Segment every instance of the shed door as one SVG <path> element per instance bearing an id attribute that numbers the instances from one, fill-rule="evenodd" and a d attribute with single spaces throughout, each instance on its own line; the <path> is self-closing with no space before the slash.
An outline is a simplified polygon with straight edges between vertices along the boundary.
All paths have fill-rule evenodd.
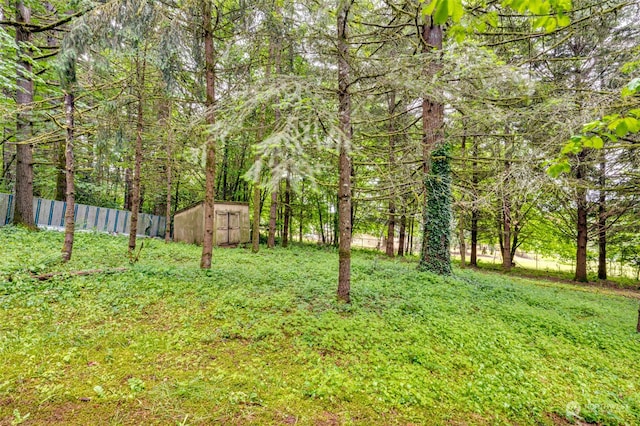
<path id="1" fill-rule="evenodd" d="M 240 243 L 240 212 L 230 212 L 228 218 L 229 233 L 228 242 L 230 244 L 236 244 Z"/>
<path id="2" fill-rule="evenodd" d="M 228 212 L 216 212 L 216 244 L 218 245 L 229 244 L 229 234 L 228 230 L 229 220 L 229 216 Z"/>

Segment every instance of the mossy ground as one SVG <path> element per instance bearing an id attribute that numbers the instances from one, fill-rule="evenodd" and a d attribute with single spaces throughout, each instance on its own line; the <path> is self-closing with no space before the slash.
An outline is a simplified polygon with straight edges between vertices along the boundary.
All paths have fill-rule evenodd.
<path id="1" fill-rule="evenodd" d="M 73 260 L 66 266 L 58 262 L 63 235 L 55 232 L 31 232 L 7 226 L 0 233 L 0 424 L 299 424 L 303 425 L 372 424 L 560 424 L 579 421 L 606 424 L 640 424 L 640 337 L 636 334 L 637 300 L 571 286 L 461 270 L 446 278 L 417 271 L 415 262 L 384 259 L 373 253 L 354 253 L 351 306 L 336 302 L 337 252 L 308 246 L 271 250 L 217 249 L 212 271 L 198 270 L 200 248 L 146 239 L 140 262 L 125 272 L 73 277 L 63 275 L 42 283 L 31 278 L 32 274 L 128 266 L 126 238 L 88 233 L 78 234 Z"/>

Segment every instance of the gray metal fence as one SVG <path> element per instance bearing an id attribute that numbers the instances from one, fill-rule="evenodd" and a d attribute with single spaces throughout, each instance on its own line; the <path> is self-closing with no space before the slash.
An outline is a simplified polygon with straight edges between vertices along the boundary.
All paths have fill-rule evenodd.
<path id="1" fill-rule="evenodd" d="M 77 230 L 94 230 L 101 232 L 124 234 L 128 234 L 130 229 L 131 212 L 123 210 L 76 204 L 74 210 L 75 221 Z M 34 221 L 38 227 L 54 229 L 64 229 L 64 218 L 67 206 L 65 202 L 33 197 Z M 137 235 L 144 235 L 154 237 L 164 237 L 166 220 L 164 216 L 159 216 L 141 213 L 138 218 L 138 224 Z M 0 193 L 0 227 L 13 222 L 14 195 Z"/>

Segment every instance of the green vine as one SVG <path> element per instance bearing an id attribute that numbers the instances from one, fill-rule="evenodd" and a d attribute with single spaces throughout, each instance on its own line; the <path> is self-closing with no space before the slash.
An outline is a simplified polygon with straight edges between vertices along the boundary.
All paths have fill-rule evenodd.
<path id="1" fill-rule="evenodd" d="M 450 145 L 445 143 L 434 150 L 431 155 L 431 173 L 425 177 L 426 196 L 424 214 L 423 242 L 420 262 L 418 269 L 433 272 L 443 275 L 451 275 L 450 246 L 450 225 L 452 216 L 451 197 L 451 177 L 450 154 Z"/>

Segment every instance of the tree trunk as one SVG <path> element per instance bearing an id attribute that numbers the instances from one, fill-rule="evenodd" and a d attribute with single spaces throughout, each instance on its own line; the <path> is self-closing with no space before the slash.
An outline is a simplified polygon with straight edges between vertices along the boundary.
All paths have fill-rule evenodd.
<path id="1" fill-rule="evenodd" d="M 519 243 L 519 234 L 520 230 L 519 226 L 512 226 L 512 232 L 511 255 L 510 253 L 511 261 L 511 267 L 515 266 L 515 259 L 516 253 Z"/>
<path id="2" fill-rule="evenodd" d="M 276 227 L 277 231 L 276 235 L 280 237 L 281 245 L 283 240 L 283 226 L 284 208 L 283 192 L 280 183 L 279 185 L 278 192 L 279 198 L 278 202 L 277 223 Z"/>
<path id="3" fill-rule="evenodd" d="M 414 229 L 415 219 L 413 215 L 414 214 L 412 214 L 410 222 L 409 231 L 409 242 L 408 246 L 409 248 L 408 252 L 409 254 L 413 254 L 414 244 Z"/>
<path id="4" fill-rule="evenodd" d="M 32 35 L 27 26 L 18 26 L 16 30 L 16 42 L 19 46 L 17 70 L 17 85 L 16 96 L 17 118 L 16 136 L 17 141 L 16 152 L 16 166 L 14 224 L 35 228 L 33 210 L 33 145 L 26 142 L 31 138 L 31 115 L 30 111 L 33 100 L 34 88 L 32 77 L 31 53 L 26 46 L 31 43 Z M 16 21 L 27 24 L 30 22 L 31 10 L 20 0 L 16 8 L 17 13 Z"/>
<path id="5" fill-rule="evenodd" d="M 290 200 L 291 208 L 290 206 L 289 219 L 289 242 L 293 242 L 294 229 L 293 222 L 294 217 L 293 206 L 295 203 L 295 195 L 296 194 L 291 191 Z"/>
<path id="6" fill-rule="evenodd" d="M 55 148 L 56 150 L 55 156 L 56 170 L 56 185 L 55 200 L 61 200 L 65 199 L 66 183 L 66 175 L 65 171 L 66 167 L 66 148 L 64 143 L 58 143 Z"/>
<path id="7" fill-rule="evenodd" d="M 471 243 L 470 266 L 477 267 L 477 254 L 478 232 L 478 222 L 479 218 L 478 205 L 478 170 L 477 163 L 478 151 L 477 138 L 473 137 L 473 150 L 472 173 L 473 202 L 471 216 Z"/>
<path id="8" fill-rule="evenodd" d="M 171 105 L 169 105 L 165 122 L 168 128 L 167 133 L 166 153 L 167 157 L 166 170 L 166 195 L 165 218 L 166 216 L 165 225 L 165 242 L 167 243 L 171 241 L 171 208 L 172 172 L 172 150 L 174 141 L 173 134 L 173 130 L 171 122 Z"/>
<path id="9" fill-rule="evenodd" d="M 131 168 L 127 167 L 125 170 L 125 185 L 124 200 L 123 209 L 131 211 L 132 209 L 132 192 L 133 194 L 132 186 L 133 188 Z"/>
<path id="10" fill-rule="evenodd" d="M 464 223 L 462 219 L 463 212 L 460 213 L 459 232 L 459 236 L 460 258 L 460 266 L 463 270 L 466 266 L 466 247 L 464 231 Z"/>
<path id="11" fill-rule="evenodd" d="M 320 197 L 318 196 L 316 200 L 317 207 L 318 209 L 319 223 L 321 235 L 321 240 L 323 245 L 324 244 L 326 243 L 326 239 L 324 230 L 324 226 L 322 214 L 322 207 L 320 201 Z"/>
<path id="12" fill-rule="evenodd" d="M 253 183 L 253 212 L 252 235 L 252 253 L 259 253 L 260 228 L 261 206 L 262 205 L 260 183 L 260 178 L 259 175 Z M 257 138 L 257 143 L 261 142 L 263 138 L 265 120 L 264 113 L 261 117 L 261 122 L 256 136 Z M 259 155 L 256 154 L 254 158 L 254 162 L 259 161 Z M 267 65 L 267 72 L 269 68 Z"/>
<path id="13" fill-rule="evenodd" d="M 336 210 L 333 216 L 333 223 L 332 232 L 333 230 L 332 242 L 333 246 L 337 247 L 339 246 L 340 234 L 339 235 L 340 227 L 340 214 L 339 210 L 340 200 L 338 195 L 336 195 Z"/>
<path id="14" fill-rule="evenodd" d="M 213 250 L 214 224 L 214 208 L 216 161 L 215 141 L 213 135 L 208 131 L 206 144 L 205 187 L 204 221 L 203 247 L 200 266 L 203 269 L 211 269 Z M 212 13 L 211 8 L 211 4 L 209 0 L 202 0 L 203 23 L 205 52 L 206 108 L 206 121 L 209 126 L 215 124 L 214 106 L 215 102 L 215 66 L 213 36 L 213 29 L 211 23 Z"/>
<path id="15" fill-rule="evenodd" d="M 10 137 L 9 135 L 13 133 L 13 129 L 11 129 L 8 122 L 3 125 L 2 140 L 5 143 L 0 143 L 1 150 L 2 150 L 0 162 L 1 173 L 0 174 L 0 187 L 7 191 L 10 190 L 13 179 L 13 175 L 12 170 L 16 155 L 15 152 L 15 145 L 9 143 Z M 2 94 L 5 98 L 9 98 L 13 95 L 11 91 L 4 87 Z M 2 6 L 0 6 L 0 20 L 4 21 L 6 19 L 4 10 Z"/>
<path id="16" fill-rule="evenodd" d="M 275 248 L 275 237 L 277 221 L 277 209 L 278 203 L 277 201 L 278 197 L 278 193 L 277 188 L 273 188 L 271 192 L 271 200 L 269 221 L 269 225 L 267 245 L 268 248 Z"/>
<path id="17" fill-rule="evenodd" d="M 584 186 L 584 180 L 586 173 L 586 168 L 584 164 L 585 156 L 585 151 L 578 155 L 578 164 L 576 168 L 577 190 L 577 240 L 575 281 L 588 282 L 587 271 L 587 251 L 588 231 L 587 214 L 588 216 L 587 205 L 587 192 Z"/>
<path id="18" fill-rule="evenodd" d="M 400 257 L 404 256 L 405 247 L 406 231 L 406 215 L 403 213 L 400 218 L 399 238 L 398 249 L 397 255 Z"/>
<path id="19" fill-rule="evenodd" d="M 133 183 L 132 188 L 132 200 L 131 217 L 129 239 L 129 252 L 131 253 L 135 250 L 136 246 L 138 219 L 141 202 L 141 175 L 142 153 L 142 135 L 144 128 L 143 114 L 144 106 L 144 89 L 146 65 L 146 47 L 143 53 L 142 64 L 138 55 L 136 56 L 137 92 L 137 114 L 136 137 Z"/>
<path id="20" fill-rule="evenodd" d="M 502 269 L 505 271 L 510 271 L 512 263 L 511 254 L 511 204 L 509 196 L 503 191 L 502 203 L 501 244 L 503 262 L 502 263 Z"/>
<path id="21" fill-rule="evenodd" d="M 450 254 L 451 186 L 451 173 L 448 148 L 444 141 L 443 133 L 444 121 L 444 106 L 431 99 L 424 97 L 422 103 L 423 135 L 422 139 L 424 184 L 425 194 L 423 238 L 419 269 L 432 271 L 441 274 L 451 274 Z M 432 24 L 430 16 L 425 16 L 426 21 L 422 26 L 422 34 L 423 52 L 427 52 L 433 49 L 442 49 L 443 30 L 441 26 Z M 431 63 L 426 65 L 426 72 L 431 75 L 435 73 L 437 65 Z"/>
<path id="22" fill-rule="evenodd" d="M 299 242 L 302 243 L 303 239 L 303 229 L 304 207 L 304 195 L 305 191 L 304 186 L 304 181 L 303 179 L 300 193 L 300 197 L 299 224 Z"/>
<path id="23" fill-rule="evenodd" d="M 350 304 L 351 229 L 352 225 L 351 220 L 351 178 L 352 166 L 349 151 L 352 136 L 351 119 L 351 100 L 349 90 L 349 65 L 348 24 L 348 17 L 351 1 L 341 0 L 339 7 L 337 17 L 338 77 L 339 123 L 342 133 L 342 138 L 340 142 L 339 158 L 338 206 L 340 239 L 339 243 L 339 268 L 337 297 L 343 301 Z"/>
<path id="24" fill-rule="evenodd" d="M 66 117 L 66 189 L 65 233 L 62 254 L 62 259 L 64 263 L 71 259 L 74 239 L 75 218 L 75 198 L 74 175 L 74 114 L 75 110 L 74 103 L 74 95 L 70 88 L 64 93 L 64 101 Z"/>
<path id="25" fill-rule="evenodd" d="M 587 242 L 588 238 L 587 215 L 587 192 L 584 180 L 586 176 L 586 168 L 584 162 L 587 154 L 583 150 L 577 157 L 578 163 L 576 167 L 577 195 L 577 212 L 578 222 L 577 226 L 576 255 L 576 273 L 574 279 L 576 281 L 588 282 L 587 271 Z"/>
<path id="26" fill-rule="evenodd" d="M 54 199 L 58 201 L 62 201 L 66 199 L 67 186 L 66 175 L 66 144 L 63 140 L 59 142 L 55 142 L 53 146 L 53 156 L 52 160 L 55 165 L 56 177 L 56 187 Z M 51 49 L 55 49 L 59 47 L 55 35 L 56 31 L 52 31 L 47 34 L 47 46 Z M 45 9 L 57 19 L 58 19 L 57 12 L 54 6 L 49 2 L 45 2 Z M 56 100 L 52 102 L 52 107 L 58 107 L 58 101 Z"/>
<path id="27" fill-rule="evenodd" d="M 393 91 L 389 94 L 388 103 L 389 125 L 389 155 L 388 159 L 389 163 L 388 170 L 390 178 L 390 184 L 391 192 L 389 195 L 389 212 L 387 234 L 386 255 L 389 257 L 394 257 L 395 217 L 395 201 L 394 203 L 395 194 L 393 190 L 394 184 L 392 171 L 394 167 L 395 157 L 395 131 L 394 118 L 393 118 L 395 110 L 395 92 Z"/>
<path id="28" fill-rule="evenodd" d="M 478 212 L 475 208 L 472 210 L 471 225 L 471 245 L 470 262 L 470 266 L 477 267 L 477 254 L 478 232 Z"/>
<path id="29" fill-rule="evenodd" d="M 172 216 L 175 217 L 176 212 L 177 212 L 180 199 L 179 195 L 180 195 L 179 189 L 180 187 L 180 174 L 179 170 L 180 169 L 176 170 L 176 175 L 175 192 L 173 204 L 173 209 Z M 181 151 L 184 152 L 184 146 L 183 146 Z"/>
<path id="30" fill-rule="evenodd" d="M 2 172 L 0 176 L 0 179 L 3 183 L 3 187 L 7 189 L 11 187 L 11 183 L 13 179 L 13 175 L 12 170 L 16 155 L 15 152 L 14 144 L 9 144 L 8 142 L 9 138 L 8 135 L 11 131 L 9 129 L 6 125 L 3 129 L 3 133 L 2 138 L 7 142 L 1 144 L 2 148 Z M 7 90 L 4 94 L 8 98 L 10 95 Z"/>
<path id="31" fill-rule="evenodd" d="M 598 263 L 598 279 L 603 280 L 607 280 L 607 267 L 606 263 L 607 259 L 606 251 L 607 245 L 607 236 L 606 221 L 607 217 L 606 206 L 606 194 L 605 190 L 606 178 L 606 159 L 604 150 L 602 150 L 601 155 L 599 179 L 599 183 L 598 218 L 598 246 L 599 250 Z"/>
<path id="32" fill-rule="evenodd" d="M 577 230 L 577 242 L 576 261 L 575 280 L 578 281 L 584 282 L 588 281 L 587 272 L 587 240 L 588 234 L 587 225 L 587 221 L 586 194 L 579 190 L 578 198 L 577 217 L 578 215 Z"/>
<path id="33" fill-rule="evenodd" d="M 466 252 L 465 229 L 465 208 L 464 204 L 466 200 L 466 195 L 463 193 L 460 200 L 461 204 L 458 215 L 458 226 L 459 224 L 458 234 L 460 258 L 460 266 L 462 270 L 466 267 Z M 466 136 L 467 128 L 466 124 L 463 119 L 463 127 L 464 131 L 461 142 L 461 156 L 463 160 L 463 168 L 468 169 L 467 160 L 467 152 L 466 148 L 467 134 Z"/>
<path id="34" fill-rule="evenodd" d="M 287 174 L 285 185 L 284 213 L 283 228 L 283 233 L 282 246 L 287 247 L 289 243 L 289 239 L 291 220 L 292 213 L 291 204 L 291 182 L 289 174 Z"/>
<path id="35" fill-rule="evenodd" d="M 280 186 L 280 176 L 277 176 L 271 192 L 271 201 L 267 247 L 270 248 L 275 248 L 275 237 L 277 224 L 278 202 L 278 194 Z M 269 41 L 269 52 L 270 58 L 275 62 L 276 73 L 280 73 L 280 50 L 279 35 L 271 34 Z M 280 110 L 276 107 L 274 110 L 274 118 L 275 122 L 274 127 L 277 127 L 280 120 Z M 268 81 L 270 79 L 271 65 L 267 64 L 266 77 Z M 278 15 L 279 13 L 276 6 L 275 14 Z"/>
<path id="36" fill-rule="evenodd" d="M 229 155 L 229 144 L 225 141 L 223 149 L 222 167 L 221 174 L 222 180 L 218 183 L 222 190 L 218 190 L 218 195 L 221 195 L 221 200 L 225 200 L 228 201 L 228 184 L 227 179 L 228 181 Z"/>
<path id="37" fill-rule="evenodd" d="M 509 181 L 508 177 L 510 173 L 511 164 L 510 160 L 513 150 L 513 138 L 507 137 L 511 139 L 511 149 L 510 149 L 506 140 L 505 143 L 505 159 L 504 166 L 505 180 L 502 189 L 502 227 L 501 231 L 502 245 L 502 269 L 507 272 L 511 270 L 512 264 L 511 248 L 512 226 L 512 203 L 510 194 L 506 185 Z M 505 131 L 505 135 L 509 133 L 508 127 Z"/>
<path id="38" fill-rule="evenodd" d="M 252 235 L 252 252 L 256 254 L 259 250 L 259 242 L 260 234 L 259 236 L 260 216 L 261 193 L 258 181 L 253 183 L 253 212 Z"/>

